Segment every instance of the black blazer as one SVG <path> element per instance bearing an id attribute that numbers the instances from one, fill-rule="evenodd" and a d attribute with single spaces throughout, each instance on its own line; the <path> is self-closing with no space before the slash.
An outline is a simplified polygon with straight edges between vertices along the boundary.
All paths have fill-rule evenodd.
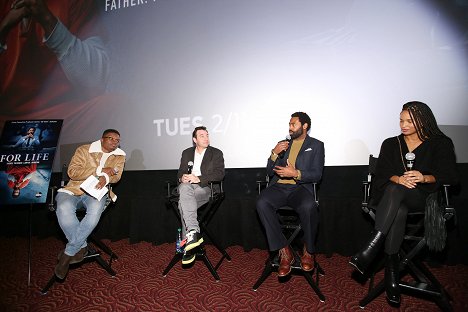
<path id="1" fill-rule="evenodd" d="M 202 175 L 199 177 L 200 181 L 199 185 L 203 187 L 208 186 L 209 182 L 216 181 L 221 181 L 224 179 L 225 171 L 224 160 L 222 151 L 218 149 L 211 146 L 208 146 L 205 152 L 201 165 L 201 171 Z M 182 153 L 180 165 L 178 172 L 178 180 L 183 176 L 181 175 L 188 173 L 188 162 L 194 160 L 195 147 L 186 148 Z"/>
<path id="2" fill-rule="evenodd" d="M 321 180 L 324 164 L 325 155 L 323 142 L 320 141 L 307 135 L 297 157 L 295 165 L 296 169 L 301 170 L 301 179 L 297 181 L 298 184 L 303 186 L 309 190 L 313 195 L 313 183 L 317 183 Z M 289 156 L 290 150 L 292 144 L 291 143 L 283 158 L 277 157 L 276 161 L 272 161 L 270 156 L 268 159 L 267 168 L 267 174 L 270 178 L 270 185 L 276 183 L 280 178 L 273 170 L 276 165 L 283 166 L 287 166 L 287 160 Z"/>

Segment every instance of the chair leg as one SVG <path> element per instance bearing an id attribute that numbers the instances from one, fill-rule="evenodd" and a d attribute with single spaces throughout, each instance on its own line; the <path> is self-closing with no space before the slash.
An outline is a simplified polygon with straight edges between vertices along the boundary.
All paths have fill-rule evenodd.
<path id="1" fill-rule="evenodd" d="M 169 272 L 174 266 L 178 261 L 182 259 L 182 254 L 180 253 L 175 253 L 169 264 L 166 267 L 162 274 L 164 278 L 165 277 L 166 277 Z"/>
<path id="2" fill-rule="evenodd" d="M 321 302 L 323 302 L 325 301 L 325 297 L 319 288 L 316 283 L 313 279 L 312 275 L 308 272 L 303 272 L 304 277 L 305 277 L 309 284 L 315 292 L 319 298 Z"/>
<path id="3" fill-rule="evenodd" d="M 89 242 L 90 241 L 101 250 L 107 254 L 108 254 L 110 258 L 109 260 L 109 264 L 110 266 L 113 260 L 114 259 L 118 259 L 118 256 L 113 252 L 111 248 L 110 248 L 100 240 L 96 238 L 92 233 L 89 238 Z"/>
<path id="4" fill-rule="evenodd" d="M 260 286 L 273 271 L 273 267 L 274 267 L 272 263 L 273 259 L 273 257 L 274 256 L 270 255 L 265 264 L 264 270 L 263 270 L 262 274 L 254 285 L 253 288 L 254 291 L 256 291 Z"/>
<path id="5" fill-rule="evenodd" d="M 223 256 L 221 259 L 221 261 L 225 258 L 229 261 L 231 261 L 231 257 L 230 256 L 226 251 L 219 243 L 214 237 L 213 233 L 210 231 L 205 223 L 201 223 L 202 231 L 207 235 L 211 242 L 216 248 Z M 218 267 L 220 264 L 219 262 L 219 264 Z"/>
<path id="6" fill-rule="evenodd" d="M 42 294 L 44 295 L 47 294 L 48 290 L 52 287 L 55 282 L 56 282 L 57 278 L 54 273 L 44 288 L 42 288 L 41 293 Z"/>
<path id="7" fill-rule="evenodd" d="M 101 256 L 102 255 L 97 255 L 94 260 L 98 262 L 99 265 L 103 268 L 113 277 L 117 274 L 116 273 L 111 267 Z"/>
<path id="8" fill-rule="evenodd" d="M 206 253 L 203 246 L 202 247 L 201 245 L 200 250 L 197 254 L 197 256 L 201 256 L 203 260 L 203 261 L 215 279 L 218 281 L 221 279 L 215 269 L 206 255 Z"/>
<path id="9" fill-rule="evenodd" d="M 410 274 L 415 278 L 416 282 L 412 283 L 401 283 L 400 286 L 405 289 L 410 289 L 411 291 L 424 294 L 433 298 L 435 303 L 440 307 L 442 311 L 452 311 L 453 309 L 450 303 L 452 299 L 450 295 L 446 292 L 444 288 L 435 277 L 419 259 L 417 259 L 408 262 L 408 265 L 411 270 Z"/>
<path id="10" fill-rule="evenodd" d="M 384 280 L 382 280 L 371 290 L 369 292 L 361 301 L 360 299 L 359 306 L 362 308 L 364 308 L 367 304 L 371 302 L 380 295 L 384 292 Z"/>

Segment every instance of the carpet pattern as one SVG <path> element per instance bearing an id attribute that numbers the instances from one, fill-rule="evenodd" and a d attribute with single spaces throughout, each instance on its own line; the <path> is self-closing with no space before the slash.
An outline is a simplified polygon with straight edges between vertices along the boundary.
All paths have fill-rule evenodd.
<path id="1" fill-rule="evenodd" d="M 114 242 L 105 241 L 120 257 L 111 265 L 118 274 L 113 278 L 95 262 L 85 263 L 71 270 L 63 283 L 56 283 L 44 296 L 40 292 L 52 275 L 58 253 L 64 246 L 63 242 L 54 238 L 40 239 L 32 238 L 31 286 L 28 286 L 28 240 L 24 238 L 0 238 L 0 246 L 2 253 L 0 260 L 0 311 L 213 311 L 362 311 L 357 304 L 366 293 L 368 284 L 359 283 L 351 277 L 352 270 L 348 264 L 348 257 L 334 255 L 329 258 L 319 254 L 317 258 L 325 273 L 320 280 L 320 287 L 327 300 L 321 303 L 302 275 L 293 275 L 285 281 L 279 281 L 275 273 L 269 276 L 256 292 L 251 288 L 261 274 L 267 255 L 263 249 L 245 252 L 238 245 L 227 249 L 232 258 L 231 263 L 225 260 L 218 270 L 221 280 L 217 283 L 202 261 L 196 261 L 192 267 L 183 268 L 180 263 L 176 264 L 165 278 L 162 273 L 174 254 L 174 244 L 153 245 L 146 242 L 130 244 L 125 240 Z M 454 311 L 468 311 L 468 266 L 458 265 L 431 269 L 452 297 Z M 434 302 L 403 295 L 400 311 L 440 311 Z M 386 303 L 386 298 L 382 295 L 366 306 L 365 311 L 398 311 Z M 222 256 L 209 244 L 205 249 L 213 264 Z"/>

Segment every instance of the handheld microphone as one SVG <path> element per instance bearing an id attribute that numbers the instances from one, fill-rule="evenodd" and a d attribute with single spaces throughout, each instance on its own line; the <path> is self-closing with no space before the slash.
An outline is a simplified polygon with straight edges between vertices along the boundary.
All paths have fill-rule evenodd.
<path id="1" fill-rule="evenodd" d="M 281 142 L 287 141 L 289 144 L 291 140 L 291 136 L 288 134 L 285 139 L 280 141 Z M 286 152 L 286 150 L 281 151 L 278 155 L 278 157 L 282 159 L 284 156 Z"/>
<path id="2" fill-rule="evenodd" d="M 415 158 L 415 154 L 411 152 L 407 153 L 406 152 L 405 158 L 407 161 L 407 168 L 410 170 L 412 170 L 413 166 L 413 163 Z"/>
<path id="3" fill-rule="evenodd" d="M 193 161 L 189 161 L 188 164 L 188 174 L 191 174 L 192 173 L 193 165 L 194 165 Z"/>

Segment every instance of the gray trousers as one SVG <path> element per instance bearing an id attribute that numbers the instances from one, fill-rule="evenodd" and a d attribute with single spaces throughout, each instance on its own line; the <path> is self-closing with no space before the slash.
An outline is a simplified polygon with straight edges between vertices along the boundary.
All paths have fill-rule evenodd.
<path id="1" fill-rule="evenodd" d="M 209 201 L 211 191 L 209 186 L 201 187 L 197 184 L 185 183 L 181 183 L 178 188 L 179 192 L 179 201 L 178 206 L 181 217 L 182 229 L 182 236 L 185 237 L 186 232 L 193 230 L 200 232 L 199 224 L 197 218 L 197 211 L 199 207 L 200 207 Z"/>

